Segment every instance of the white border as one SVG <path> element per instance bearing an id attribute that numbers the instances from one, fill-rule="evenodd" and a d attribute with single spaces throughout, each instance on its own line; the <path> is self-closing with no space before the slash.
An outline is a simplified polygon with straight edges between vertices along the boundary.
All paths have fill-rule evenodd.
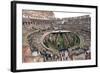
<path id="1" fill-rule="evenodd" d="M 57 6 L 53 6 L 37 5 L 33 5 L 29 4 L 31 5 L 25 4 L 17 4 L 17 13 L 16 11 L 17 15 L 17 25 L 16 23 L 17 29 L 17 42 L 16 40 L 17 46 L 16 50 L 17 56 L 16 54 L 17 60 L 17 70 L 27 69 L 31 69 L 46 68 L 59 67 L 63 67 L 78 66 L 93 65 L 95 65 L 96 61 L 95 63 L 96 59 L 96 47 L 95 49 L 96 43 L 95 45 L 96 41 L 95 43 L 96 40 L 95 37 L 96 39 L 95 35 L 96 29 L 95 30 L 96 25 L 96 21 L 95 18 L 96 20 L 95 15 L 96 15 L 95 11 L 96 13 L 95 9 L 91 8 L 87 8 L 75 7 L 67 7 L 67 6 L 65 7 L 61 6 L 63 7 Z M 38 63 L 22 63 L 22 9 L 33 10 L 41 10 L 56 11 L 67 11 L 82 12 L 87 12 L 87 11 L 91 13 L 90 15 L 91 17 L 91 36 L 92 34 L 91 39 L 91 60 L 87 60 L 75 61 L 71 61 L 55 62 L 46 62 L 40 63 L 42 62 Z"/>

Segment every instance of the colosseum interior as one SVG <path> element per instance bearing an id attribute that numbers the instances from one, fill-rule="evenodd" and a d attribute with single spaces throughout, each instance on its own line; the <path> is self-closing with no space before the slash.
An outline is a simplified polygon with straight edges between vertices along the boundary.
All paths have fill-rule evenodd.
<path id="1" fill-rule="evenodd" d="M 91 48 L 90 50 L 91 43 L 90 45 L 91 39 L 91 19 L 90 15 L 86 15 L 73 17 L 59 18 L 56 17 L 53 11 L 48 11 L 30 10 L 23 10 L 22 13 L 22 47 L 22 59 L 23 63 L 43 62 L 63 61 L 76 60 L 86 60 L 91 59 Z"/>

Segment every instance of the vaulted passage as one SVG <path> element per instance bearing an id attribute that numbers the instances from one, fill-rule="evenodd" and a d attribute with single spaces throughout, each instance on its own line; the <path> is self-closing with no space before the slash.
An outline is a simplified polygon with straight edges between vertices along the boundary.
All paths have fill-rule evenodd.
<path id="1" fill-rule="evenodd" d="M 81 41 L 82 41 L 79 36 L 80 35 L 75 34 L 77 33 L 69 32 L 65 32 L 59 31 L 61 32 L 57 31 L 59 32 L 56 31 L 54 31 L 52 32 L 47 35 L 45 35 L 45 38 L 44 36 L 42 43 L 43 41 L 43 44 L 46 48 L 56 50 L 54 51 L 67 50 L 70 48 L 74 48 L 73 49 L 81 46 Z"/>

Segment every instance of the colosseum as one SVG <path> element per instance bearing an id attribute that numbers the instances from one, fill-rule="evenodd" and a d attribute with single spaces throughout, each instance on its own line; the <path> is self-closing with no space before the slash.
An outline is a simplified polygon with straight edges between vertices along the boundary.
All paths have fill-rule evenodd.
<path id="1" fill-rule="evenodd" d="M 22 13 L 22 47 L 23 52 L 22 53 L 22 60 L 24 63 L 43 62 L 60 61 L 77 60 L 86 60 L 91 59 L 91 48 L 90 50 L 91 43 L 90 45 L 91 39 L 91 19 L 90 15 L 86 15 L 73 17 L 59 18 L 56 17 L 53 11 L 48 11 L 30 10 L 23 10 Z"/>

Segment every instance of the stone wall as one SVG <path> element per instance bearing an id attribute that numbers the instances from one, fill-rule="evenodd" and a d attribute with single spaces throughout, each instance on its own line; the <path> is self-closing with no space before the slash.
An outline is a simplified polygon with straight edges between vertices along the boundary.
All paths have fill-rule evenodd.
<path id="1" fill-rule="evenodd" d="M 23 32 L 25 32 L 25 31 L 29 33 L 30 33 L 31 30 L 32 32 L 36 30 L 38 30 L 42 31 L 42 29 L 44 33 L 44 31 L 47 32 L 45 31 L 59 30 L 59 29 L 62 30 L 66 30 L 74 32 L 78 34 L 84 38 L 86 45 L 87 46 L 89 47 L 90 46 L 91 32 L 91 17 L 89 15 L 85 15 L 85 16 L 74 17 L 68 18 L 64 18 L 62 19 L 56 18 L 52 20 L 50 19 L 47 20 L 43 19 L 35 19 L 23 18 Z"/>
<path id="2" fill-rule="evenodd" d="M 85 46 L 80 49 L 84 48 L 89 50 L 90 51 L 91 34 L 91 17 L 88 15 L 75 17 L 67 18 L 61 18 L 63 19 L 55 18 L 55 17 L 53 13 L 54 12 L 49 12 L 45 11 L 47 12 L 39 11 L 40 12 L 36 11 L 23 11 L 22 25 L 22 29 L 23 43 L 22 42 L 23 46 L 23 50 L 25 49 L 25 45 L 27 47 L 28 44 L 28 50 L 29 48 L 31 52 L 34 52 L 34 50 L 37 50 L 37 52 L 48 52 L 47 49 L 45 49 L 41 43 L 41 40 L 40 40 L 43 35 L 48 32 L 55 30 L 65 30 L 73 32 L 77 34 L 83 38 L 84 39 L 84 43 L 81 44 L 85 44 L 83 45 Z M 24 50 L 23 54 L 24 61 L 22 62 L 33 62 L 33 60 L 38 58 L 40 59 L 46 59 L 42 56 L 41 58 L 41 55 L 39 54 L 40 56 L 37 56 L 37 58 L 33 57 L 31 53 L 32 58 L 28 57 L 28 58 L 25 57 L 24 59 L 24 55 L 26 55 L 27 51 L 26 54 Z M 72 55 L 72 57 L 74 58 L 70 60 L 77 59 L 85 59 L 85 53 L 81 54 L 83 55 L 74 56 L 75 54 L 70 51 L 70 53 L 71 55 L 69 55 L 70 59 Z M 80 50 L 77 50 L 78 53 L 80 53 Z M 63 57 L 62 55 L 61 60 Z M 73 52 L 75 52 L 74 50 Z M 44 60 L 46 61 L 48 60 Z M 38 62 L 37 60 L 36 62 Z M 27 59 L 29 60 L 26 60 Z"/>
<path id="3" fill-rule="evenodd" d="M 63 29 L 69 30 L 73 32 L 76 32 L 83 37 L 85 41 L 85 45 L 89 47 L 90 45 L 90 43 L 91 39 L 90 41 L 91 37 L 91 17 L 88 15 L 84 16 L 77 17 L 69 18 L 64 19 L 65 21 L 64 25 L 63 26 L 62 25 Z"/>
<path id="4" fill-rule="evenodd" d="M 48 11 L 36 10 L 23 10 L 22 12 L 23 18 L 27 18 L 36 19 L 51 19 L 55 18 L 54 13 L 52 11 Z"/>

